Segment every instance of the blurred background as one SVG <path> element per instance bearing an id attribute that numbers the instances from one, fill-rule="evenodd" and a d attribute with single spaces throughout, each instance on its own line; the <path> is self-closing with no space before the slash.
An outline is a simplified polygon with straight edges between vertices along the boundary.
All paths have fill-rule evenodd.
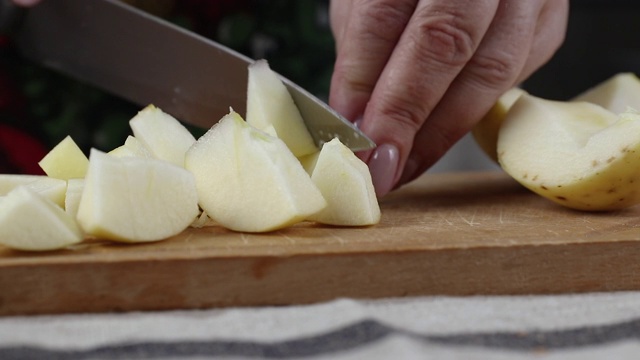
<path id="1" fill-rule="evenodd" d="M 8 36 L 0 36 L 0 173 L 41 173 L 37 163 L 47 151 L 68 134 L 86 151 L 91 147 L 109 150 L 121 144 L 129 133 L 128 121 L 141 107 L 28 62 L 17 53 Z M 333 42 L 328 23 L 328 0 L 127 0 L 131 4 L 226 45 L 252 58 L 266 58 L 273 69 L 320 97 L 326 100 L 335 55 Z M 562 100 L 570 98 L 614 74 L 625 71 L 640 73 L 640 23 L 636 20 L 640 12 L 640 0 L 573 0 L 571 4 L 571 15 L 566 42 L 554 58 L 522 86 L 537 96 Z M 482 152 L 469 136 L 463 139 L 439 162 L 432 168 L 431 172 L 498 169 Z M 196 134 L 203 130 L 192 129 Z"/>

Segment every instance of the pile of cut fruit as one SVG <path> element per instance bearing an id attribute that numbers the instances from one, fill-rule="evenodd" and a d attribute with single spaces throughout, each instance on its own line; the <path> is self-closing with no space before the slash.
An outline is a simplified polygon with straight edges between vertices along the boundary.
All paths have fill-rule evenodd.
<path id="1" fill-rule="evenodd" d="M 167 239 L 192 226 L 215 225 L 241 232 L 266 232 L 284 228 L 303 221 L 342 226 L 366 226 L 378 223 L 381 215 L 368 167 L 336 138 L 318 148 L 306 128 L 300 113 L 280 78 L 261 60 L 249 66 L 246 121 L 232 110 L 197 140 L 178 120 L 150 104 L 129 121 L 132 133 L 121 146 L 107 153 L 92 148 L 88 158 L 70 137 L 65 138 L 38 163 L 47 176 L 0 174 L 0 244 L 15 249 L 37 251 L 60 249 L 94 238 L 125 242 L 147 242 Z"/>

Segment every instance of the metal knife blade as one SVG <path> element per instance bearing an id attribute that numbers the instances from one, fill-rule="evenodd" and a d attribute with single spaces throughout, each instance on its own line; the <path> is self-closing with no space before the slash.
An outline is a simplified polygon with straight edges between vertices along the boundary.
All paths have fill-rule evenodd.
<path id="1" fill-rule="evenodd" d="M 248 73 L 247 67 L 253 60 L 220 44 L 198 35 L 116 0 L 49 0 L 41 3 L 27 11 L 16 34 L 16 40 L 22 53 L 30 59 L 143 106 L 152 103 L 182 121 L 207 128 L 219 120 L 232 107 L 241 114 L 245 113 Z M 318 144 L 339 137 L 342 142 L 354 151 L 370 149 L 376 146 L 366 135 L 324 103 L 292 82 L 281 77 L 297 105 L 310 132 Z"/>

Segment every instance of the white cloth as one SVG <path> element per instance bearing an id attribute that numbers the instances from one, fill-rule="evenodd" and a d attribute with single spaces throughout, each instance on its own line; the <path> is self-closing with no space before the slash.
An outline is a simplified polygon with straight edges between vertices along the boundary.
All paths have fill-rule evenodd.
<path id="1" fill-rule="evenodd" d="M 181 311 L 0 317 L 0 359 L 198 359 L 203 358 L 255 359 L 260 358 L 283 359 L 305 358 L 322 359 L 596 359 L 607 357 L 618 359 L 639 359 L 640 352 L 640 291 L 549 296 L 443 297 L 425 297 L 368 301 L 344 299 L 314 305 L 279 307 L 239 308 Z"/>

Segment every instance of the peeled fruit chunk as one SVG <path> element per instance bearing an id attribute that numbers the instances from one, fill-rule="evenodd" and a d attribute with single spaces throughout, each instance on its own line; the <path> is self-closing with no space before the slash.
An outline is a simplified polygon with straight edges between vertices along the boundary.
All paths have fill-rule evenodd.
<path id="1" fill-rule="evenodd" d="M 82 194 L 84 187 L 85 179 L 68 179 L 67 184 L 64 202 L 64 208 L 66 212 L 73 216 L 74 220 L 77 214 Z"/>
<path id="2" fill-rule="evenodd" d="M 184 166 L 194 174 L 201 208 L 217 223 L 231 230 L 251 232 L 264 232 L 278 229 L 297 223 L 326 207 L 326 201 L 296 158 L 282 141 L 250 126 L 235 111 L 225 116 L 195 143 L 187 153 Z"/>
<path id="3" fill-rule="evenodd" d="M 292 97 L 278 75 L 270 69 L 268 63 L 264 60 L 259 60 L 249 66 L 246 121 L 255 128 L 262 130 L 272 127 L 276 134 L 289 148 L 297 158 L 318 151 L 311 135 L 307 129 L 302 117 Z"/>
<path id="4" fill-rule="evenodd" d="M 156 158 L 170 162 L 181 167 L 184 167 L 184 157 L 186 152 L 195 141 L 194 137 L 188 129 L 177 120 L 153 105 L 149 105 L 130 120 L 130 126 L 136 139 L 138 139 L 150 152 Z"/>
<path id="5" fill-rule="evenodd" d="M 42 251 L 59 249 L 83 241 L 83 236 L 80 229 L 73 218 L 61 208 L 46 198 L 24 186 L 20 186 L 12 191 L 0 201 L 0 244 L 19 250 Z"/>
<path id="6" fill-rule="evenodd" d="M 572 101 L 585 101 L 599 105 L 617 114 L 624 112 L 630 107 L 640 111 L 640 80 L 634 73 L 621 73 L 616 75 L 575 97 Z"/>
<path id="7" fill-rule="evenodd" d="M 90 162 L 78 210 L 77 219 L 82 228 L 87 234 L 106 239 L 128 242 L 156 241 L 178 234 L 189 226 L 199 213 L 194 177 L 189 171 L 168 162 L 156 159 L 133 157 L 117 158 L 92 148 L 90 155 Z"/>
<path id="8" fill-rule="evenodd" d="M 118 157 L 133 156 L 149 158 L 154 157 L 150 152 L 138 139 L 133 136 L 129 135 L 126 140 L 124 144 L 114 149 L 109 152 L 110 155 Z"/>
<path id="9" fill-rule="evenodd" d="M 51 177 L 66 180 L 73 178 L 83 178 L 86 173 L 88 165 L 88 160 L 86 156 L 69 135 L 59 143 L 38 163 L 45 173 Z"/>
<path id="10" fill-rule="evenodd" d="M 26 186 L 31 190 L 47 198 L 52 201 L 57 205 L 63 208 L 66 189 L 67 185 L 67 181 L 42 175 L 3 174 L 0 174 L 0 196 L 5 195 L 20 186 Z"/>
<path id="11" fill-rule="evenodd" d="M 512 88 L 506 92 L 501 96 L 490 110 L 475 126 L 472 130 L 472 134 L 479 147 L 493 160 L 497 162 L 497 154 L 496 147 L 498 139 L 498 133 L 501 125 L 511 107 L 520 96 L 526 92 L 519 88 Z"/>
<path id="12" fill-rule="evenodd" d="M 334 225 L 359 226 L 370 225 L 378 223 L 380 219 L 380 210 L 368 166 L 363 162 L 347 147 L 336 138 L 324 144 L 320 152 L 305 159 L 305 168 L 311 174 L 311 178 L 318 188 L 329 205 L 319 212 L 310 216 L 308 220 Z"/>
<path id="13" fill-rule="evenodd" d="M 499 161 L 503 169 L 525 187 L 557 203 L 570 208 L 582 210 L 611 210 L 623 208 L 640 203 L 640 114 L 634 111 L 626 112 L 619 116 L 597 105 L 584 102 L 564 102 L 547 100 L 528 95 L 522 95 L 509 112 L 500 130 L 498 142 Z"/>

